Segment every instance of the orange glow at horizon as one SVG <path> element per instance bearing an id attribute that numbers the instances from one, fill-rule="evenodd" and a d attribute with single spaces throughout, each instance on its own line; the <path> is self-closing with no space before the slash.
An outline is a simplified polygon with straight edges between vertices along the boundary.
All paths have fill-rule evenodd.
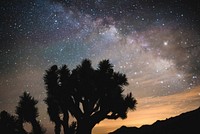
<path id="1" fill-rule="evenodd" d="M 125 126 L 134 126 L 139 127 L 146 124 L 151 124 L 158 120 L 164 120 L 167 118 L 173 117 L 185 112 L 193 110 L 199 107 L 200 105 L 200 86 L 189 90 L 176 94 L 165 96 L 155 97 L 137 98 L 138 102 L 137 109 L 134 111 L 129 111 L 128 116 L 128 118 L 124 120 L 119 119 L 115 120 L 106 120 L 102 121 L 99 125 L 98 123 L 93 130 L 93 134 L 106 134 L 115 130 L 119 128 L 124 125 Z"/>

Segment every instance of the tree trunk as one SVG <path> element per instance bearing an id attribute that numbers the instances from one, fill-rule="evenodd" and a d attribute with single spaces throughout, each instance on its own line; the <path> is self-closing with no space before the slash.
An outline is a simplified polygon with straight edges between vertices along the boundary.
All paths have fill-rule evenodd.
<path id="1" fill-rule="evenodd" d="M 69 134 L 69 127 L 66 123 L 65 125 L 65 121 L 62 126 L 63 126 L 63 128 L 64 134 Z"/>
<path id="2" fill-rule="evenodd" d="M 85 127 L 80 127 L 80 125 L 77 129 L 77 134 L 91 134 L 92 130 L 92 128 L 88 127 L 83 126 Z"/>
<path id="3" fill-rule="evenodd" d="M 69 117 L 68 112 L 67 110 L 64 114 L 62 125 L 63 126 L 64 134 L 69 134 L 69 122 L 68 124 L 69 120 Z"/>
<path id="4" fill-rule="evenodd" d="M 55 134 L 60 134 L 61 130 L 61 125 L 60 120 L 59 122 L 55 122 L 55 125 L 54 130 Z"/>
<path id="5" fill-rule="evenodd" d="M 43 131 L 38 121 L 37 120 L 33 120 L 31 121 L 32 129 L 33 134 L 43 134 Z"/>
<path id="6" fill-rule="evenodd" d="M 21 120 L 18 121 L 20 133 L 23 134 L 27 134 L 27 133 L 23 126 L 23 121 Z"/>
<path id="7" fill-rule="evenodd" d="M 77 134 L 91 134 L 92 132 L 92 127 L 93 129 L 92 125 L 89 125 L 91 124 L 87 121 L 79 121 L 77 124 Z"/>

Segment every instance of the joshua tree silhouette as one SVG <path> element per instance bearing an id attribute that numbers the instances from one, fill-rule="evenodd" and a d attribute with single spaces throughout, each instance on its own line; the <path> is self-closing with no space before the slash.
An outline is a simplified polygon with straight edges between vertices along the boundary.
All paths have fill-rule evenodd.
<path id="1" fill-rule="evenodd" d="M 125 74 L 120 73 L 113 70 L 113 66 L 108 60 L 104 60 L 98 63 L 98 69 L 94 69 L 91 64 L 91 60 L 85 59 L 83 62 L 70 72 L 66 65 L 59 68 L 55 65 L 48 70 L 47 69 L 44 77 L 47 93 L 47 97 L 45 101 L 48 106 L 48 113 L 50 117 L 51 121 L 55 122 L 55 133 L 58 134 L 60 133 L 60 129 L 61 123 L 65 131 L 64 133 L 70 132 L 69 125 L 69 113 L 75 118 L 77 123 L 76 130 L 76 134 L 91 134 L 93 128 L 96 124 L 105 119 L 115 119 L 120 118 L 124 119 L 127 117 L 127 113 L 129 109 L 134 110 L 137 102 L 134 98 L 131 93 L 123 95 L 124 89 L 123 87 L 129 85 Z M 61 113 L 63 117 L 61 120 Z"/>
<path id="2" fill-rule="evenodd" d="M 67 83 L 65 83 L 66 79 L 68 79 L 69 75 L 69 70 L 64 66 L 58 71 L 58 70 L 57 66 L 53 65 L 47 72 L 46 70 L 46 74 L 44 78 L 46 86 L 47 92 L 47 97 L 45 100 L 45 101 L 48 106 L 48 110 L 47 110 L 50 117 L 50 120 L 55 123 L 55 130 L 54 128 L 55 134 L 59 134 L 61 129 L 61 125 L 62 125 L 64 129 L 64 133 L 68 133 L 69 131 L 68 119 L 69 119 L 68 107 L 68 103 L 67 99 L 69 98 L 68 94 L 69 95 L 72 93 L 68 93 L 63 89 L 66 88 L 67 88 Z M 63 114 L 63 118 L 61 120 L 61 114 Z M 61 73 L 65 76 L 62 76 L 58 73 Z M 60 85 L 61 83 L 62 81 L 62 86 Z M 66 72 L 61 72 L 64 71 Z"/>
<path id="3" fill-rule="evenodd" d="M 39 114 L 38 115 L 38 110 L 36 106 L 35 105 L 39 102 L 33 98 L 29 93 L 25 92 L 24 92 L 22 96 L 20 96 L 20 101 L 18 102 L 18 106 L 16 108 L 16 114 L 18 115 L 18 119 L 21 125 L 21 128 L 23 128 L 23 123 L 27 122 L 30 123 L 31 123 L 32 127 L 32 133 L 35 134 L 41 134 L 45 133 L 45 131 L 37 120 L 36 118 L 37 118 Z"/>
<path id="4" fill-rule="evenodd" d="M 2 111 L 0 114 L 0 131 L 4 133 L 5 134 L 26 134 L 26 132 L 20 128 L 17 118 L 15 116 L 11 115 L 5 111 Z"/>

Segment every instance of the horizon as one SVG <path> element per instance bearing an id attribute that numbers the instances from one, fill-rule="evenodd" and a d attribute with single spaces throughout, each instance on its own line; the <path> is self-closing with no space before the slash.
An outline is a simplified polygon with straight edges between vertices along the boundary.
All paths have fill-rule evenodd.
<path id="1" fill-rule="evenodd" d="M 149 1 L 141 0 L 113 1 L 101 0 L 97 0 L 85 2 L 78 1 L 50 0 L 32 0 L 28 1 L 24 0 L 10 2 L 3 0 L 0 3 L 0 90 L 0 111 L 5 110 L 11 114 L 15 114 L 15 108 L 19 100 L 19 96 L 25 91 L 29 92 L 39 102 L 37 106 L 39 110 L 39 119 L 44 127 L 48 129 L 48 133 L 53 133 L 53 126 L 49 119 L 47 112 L 47 106 L 43 101 L 46 96 L 46 92 L 43 79 L 45 71 L 53 65 L 61 66 L 65 64 L 72 70 L 84 59 L 90 59 L 92 63 L 93 68 L 96 69 L 99 61 L 109 59 L 113 65 L 115 71 L 126 74 L 129 85 L 124 87 L 124 94 L 131 92 L 138 102 L 135 111 L 129 111 L 127 119 L 107 120 L 101 122 L 93 128 L 93 134 L 103 134 L 113 131 L 122 126 L 134 126 L 139 127 L 146 124 L 151 124 L 158 120 L 163 120 L 200 107 L 200 18 L 199 14 L 200 10 L 200 1 L 196 0 L 188 1 L 186 0 L 164 1 L 154 0 Z"/>
<path id="2" fill-rule="evenodd" d="M 142 98 L 138 99 L 138 108 L 134 111 L 130 111 L 128 114 L 128 118 L 124 120 L 120 119 L 114 120 L 109 120 L 107 119 L 103 121 L 96 125 L 93 129 L 93 134 L 107 134 L 114 131 L 123 126 L 130 127 L 137 127 L 139 128 L 144 125 L 151 125 L 157 121 L 161 120 L 165 120 L 174 117 L 178 116 L 183 113 L 189 112 L 197 109 L 200 108 L 200 86 L 197 87 L 189 91 L 185 91 L 181 93 L 175 95 L 175 94 L 168 96 L 154 97 L 150 97 L 148 103 L 145 104 L 143 101 L 149 98 Z M 47 134 L 53 134 L 53 123 L 48 121 L 45 125 L 43 121 L 43 125 L 47 130 Z M 157 103 L 161 102 L 158 100 L 162 100 L 163 103 L 160 103 L 166 105 L 162 106 L 158 106 L 161 105 L 159 104 L 153 105 L 150 103 Z M 26 129 L 30 131 L 30 125 L 29 125 L 25 127 L 27 128 Z M 180 107 L 178 110 L 180 111 L 174 111 L 176 107 Z M 189 105 L 190 107 L 189 108 L 185 108 L 184 105 Z M 182 104 L 182 99 L 183 99 L 187 100 L 183 103 Z M 174 98 L 175 96 L 176 98 L 174 101 L 170 99 Z M 156 110 L 158 107 L 159 111 Z M 174 103 L 173 105 L 170 103 Z M 172 101 L 167 101 L 170 100 Z M 152 107 L 149 106 L 151 105 Z"/>
<path id="3" fill-rule="evenodd" d="M 139 108 L 132 112 L 132 111 L 128 113 L 128 119 L 122 120 L 123 119 L 111 120 L 105 120 L 95 126 L 93 130 L 93 134 L 107 134 L 121 127 L 121 126 L 132 127 L 137 127 L 139 128 L 144 125 L 151 125 L 156 122 L 156 121 L 169 119 L 169 118 L 178 116 L 183 113 L 189 112 L 196 109 L 200 107 L 200 86 L 190 91 L 186 91 L 177 95 L 165 96 L 157 97 L 152 97 L 151 101 L 146 104 L 142 103 L 139 102 L 141 102 L 145 99 L 146 100 L 148 98 L 142 98 L 138 100 Z M 52 124 L 47 127 L 47 133 L 49 134 L 53 134 L 53 127 L 52 123 L 48 122 L 48 124 Z M 150 104 L 159 102 L 159 99 L 163 101 L 165 105 L 164 106 L 152 105 L 154 107 L 149 107 Z M 175 103 L 172 106 L 168 101 L 168 99 L 174 98 L 174 96 L 177 98 L 175 101 L 170 101 Z M 183 105 L 179 107 L 179 111 L 174 111 L 174 108 L 178 107 L 179 105 Z M 190 108 L 184 108 L 185 104 L 189 105 L 188 101 L 190 104 Z M 183 103 L 181 103 L 182 99 L 186 99 L 185 103 Z M 163 109 L 159 111 L 155 110 L 156 108 Z M 141 107 L 150 108 L 146 110 L 145 109 Z M 41 124 L 45 127 L 46 127 L 45 124 Z M 193 99 L 195 99 L 191 102 L 189 102 Z M 158 114 L 160 115 L 158 117 L 157 113 Z M 108 125 L 108 124 L 112 124 L 113 125 Z M 27 129 L 30 130 L 30 128 Z M 142 117 L 140 116 L 143 115 Z"/>
<path id="4" fill-rule="evenodd" d="M 196 109 L 200 107 L 200 86 L 190 91 L 185 91 L 185 92 L 174 95 L 157 97 L 150 97 L 149 99 L 150 100 L 147 104 L 141 102 L 147 99 L 149 98 L 143 98 L 139 99 L 138 100 L 138 107 L 135 111 L 131 112 L 128 113 L 128 119 L 123 120 L 119 119 L 116 121 L 111 120 L 107 120 L 102 122 L 93 129 L 94 134 L 106 134 L 115 130 L 121 127 L 121 126 L 134 127 L 140 127 L 143 125 L 150 125 L 154 123 L 159 120 L 164 120 L 168 119 L 172 117 L 175 117 L 183 113 L 185 113 Z M 153 105 L 150 103 L 159 103 L 159 100 L 162 100 L 163 103 L 160 103 L 162 104 L 166 104 L 163 106 L 159 106 L 160 104 L 158 104 Z M 100 131 L 98 130 L 105 127 L 106 131 L 97 132 Z M 189 105 L 190 107 L 189 108 L 185 108 L 184 105 Z M 176 98 L 177 99 L 171 101 L 175 96 Z M 110 128 L 108 127 L 111 125 L 105 125 L 107 124 L 112 124 Z M 182 99 L 186 100 L 183 104 Z M 174 103 L 175 104 L 170 104 L 170 103 Z M 179 107 L 179 109 L 175 108 Z M 115 124 L 116 126 L 112 125 Z M 150 99 L 150 98 L 154 98 L 152 99 Z M 159 109 L 159 111 L 156 110 Z M 178 111 L 173 111 L 176 110 Z"/>

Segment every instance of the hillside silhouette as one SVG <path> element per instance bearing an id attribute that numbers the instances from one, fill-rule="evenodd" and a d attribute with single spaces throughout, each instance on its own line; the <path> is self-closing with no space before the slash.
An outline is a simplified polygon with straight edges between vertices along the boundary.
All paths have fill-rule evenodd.
<path id="1" fill-rule="evenodd" d="M 165 120 L 157 121 L 151 125 L 144 125 L 139 128 L 135 127 L 129 127 L 123 126 L 115 131 L 108 134 L 195 134 L 199 133 L 200 121 L 200 106 L 197 110 L 196 108 L 195 110 L 180 114 L 179 116 L 173 117 L 170 118 Z"/>

